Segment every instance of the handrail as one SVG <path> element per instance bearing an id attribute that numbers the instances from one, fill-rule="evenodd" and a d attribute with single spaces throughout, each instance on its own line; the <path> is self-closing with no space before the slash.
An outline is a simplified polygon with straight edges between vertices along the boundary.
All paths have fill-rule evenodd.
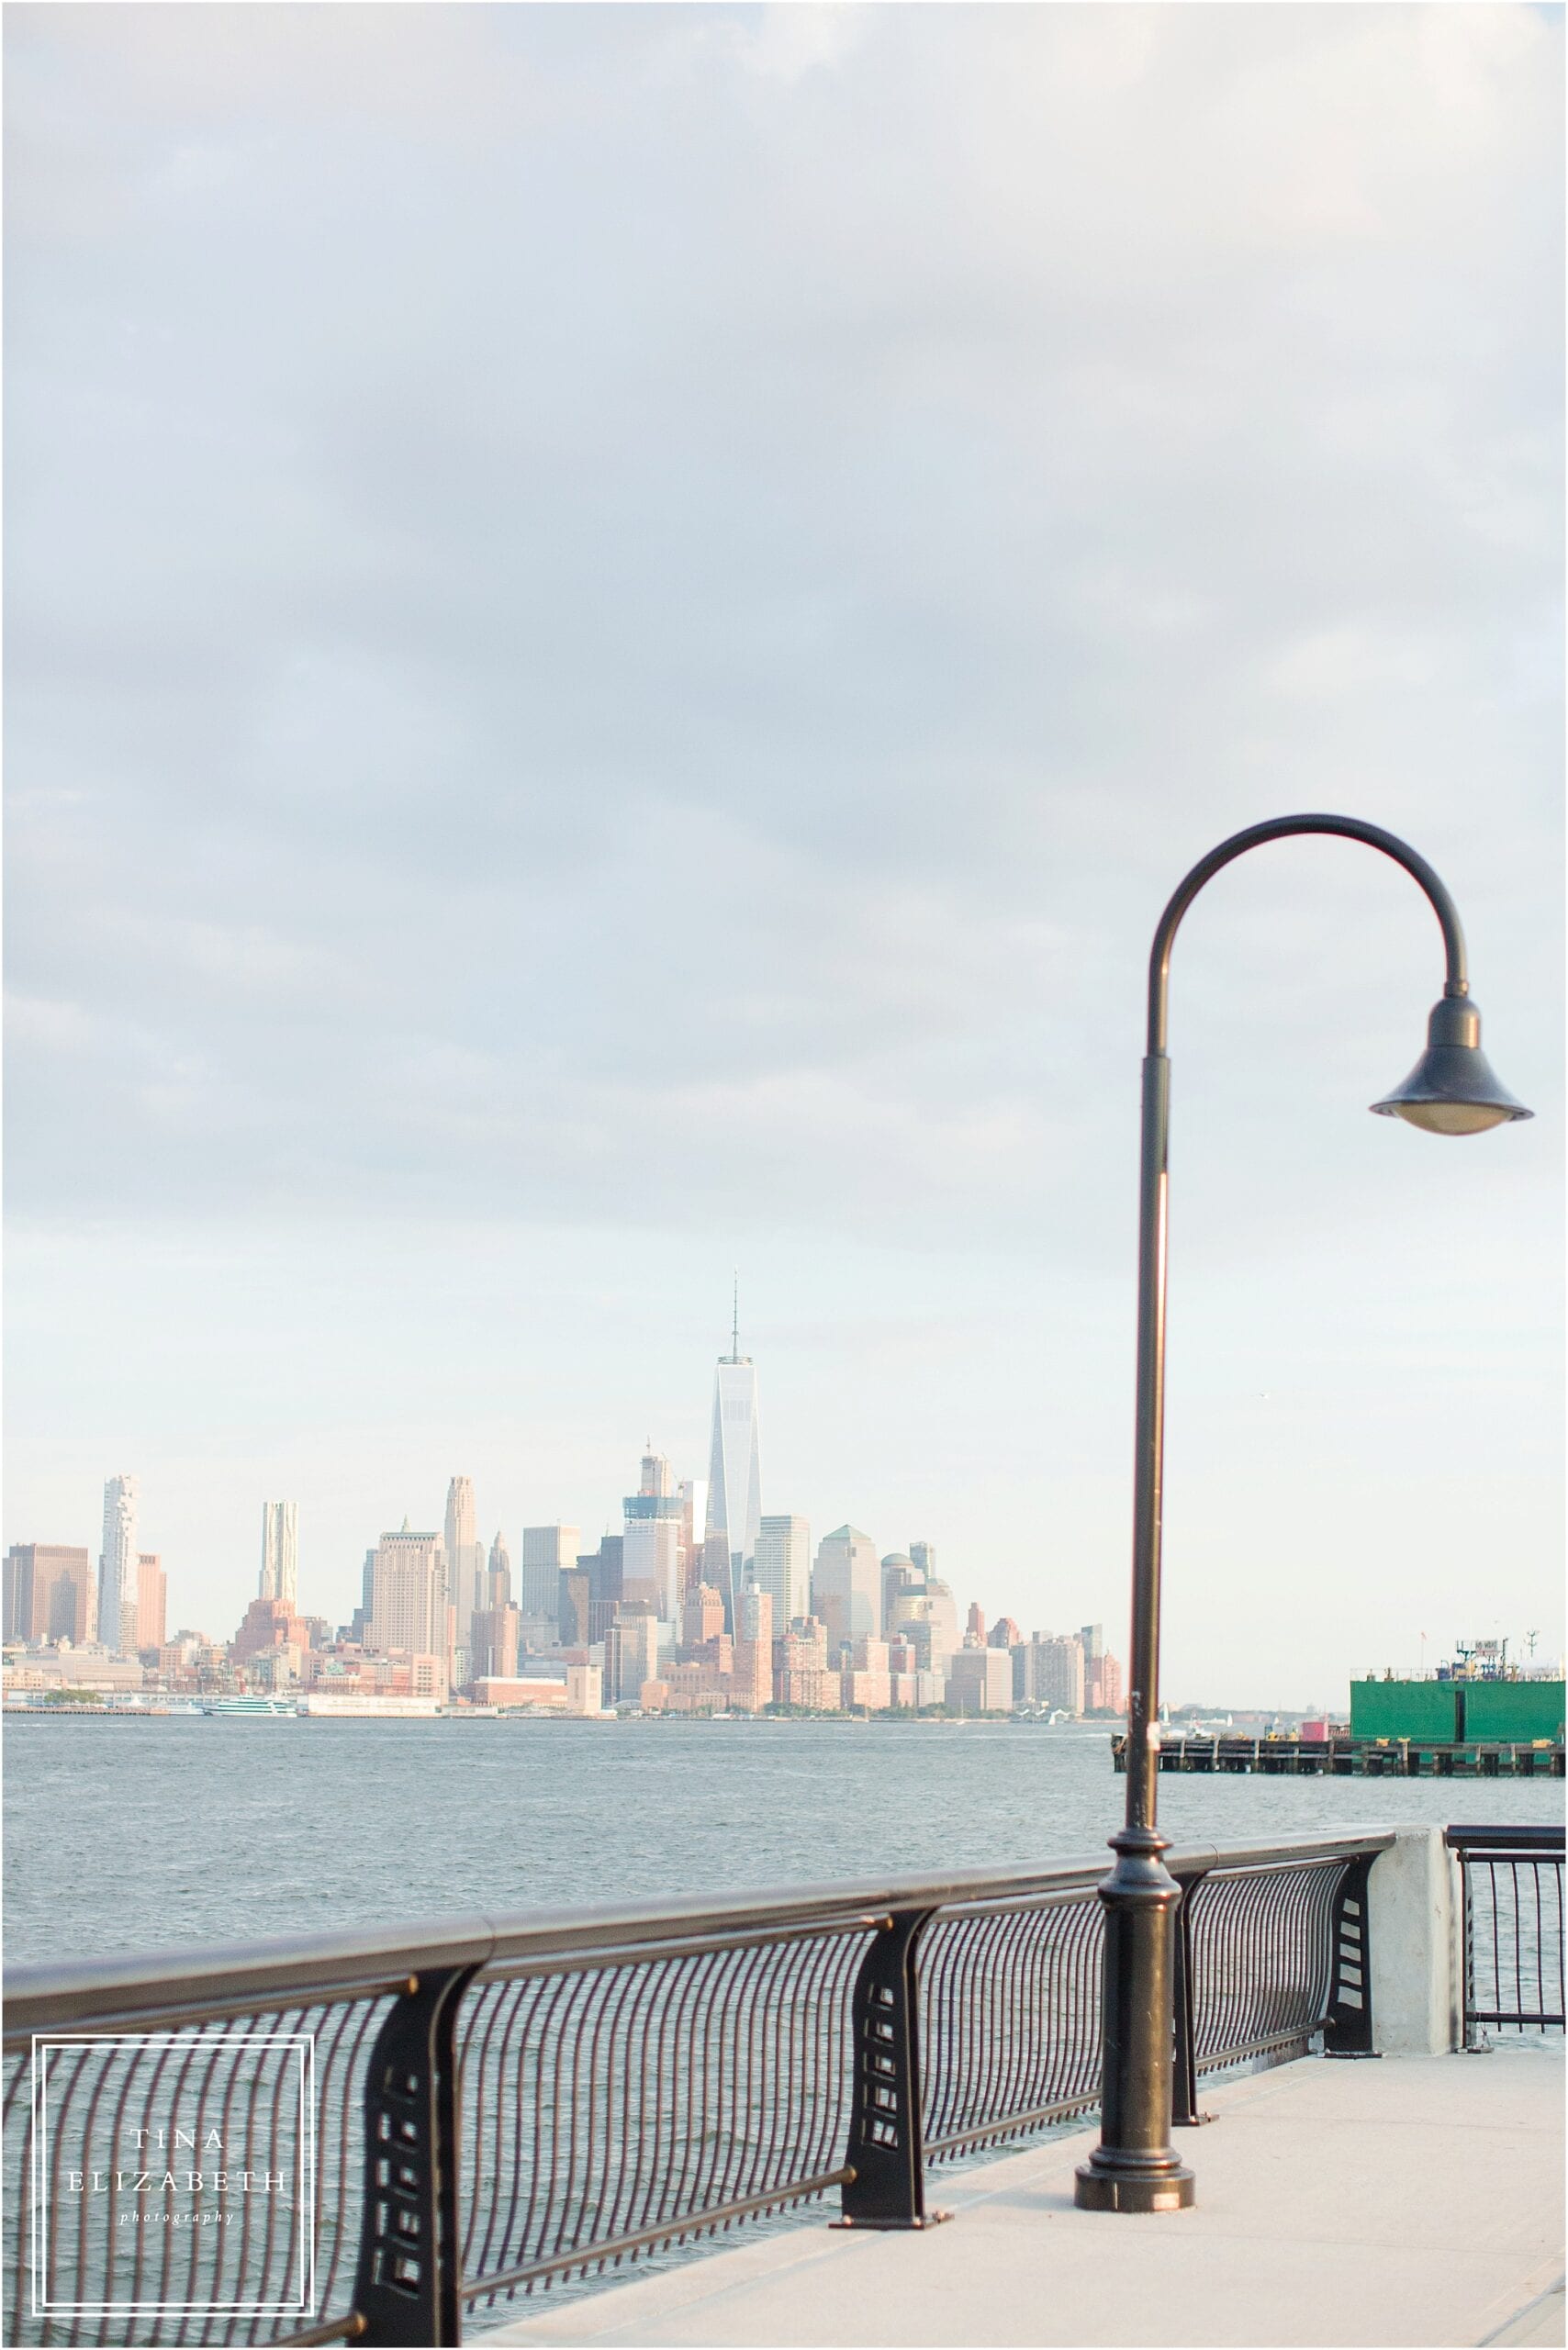
<path id="1" fill-rule="evenodd" d="M 870 1923 L 890 1912 L 1019 1901 L 1099 1884 L 1108 1863 L 1096 1855 L 1030 1871 L 973 1871 L 828 1883 L 738 1897 L 699 1896 L 675 1903 L 582 1905 L 488 1916 L 479 1912 L 386 1929 L 354 1928 L 260 1941 L 13 1967 L 4 1976 L 4 2045 L 15 2047 L 38 2031 L 126 2020 L 192 2022 L 247 2005 L 353 1998 L 400 1991 L 421 1971 L 563 1958 L 595 1959 L 710 1939 L 726 1943 L 736 1935 Z M 1394 1842 L 1394 1830 L 1368 1829 L 1174 1849 L 1168 1863 L 1173 1873 L 1201 1873 L 1375 1853 Z"/>
<path id="2" fill-rule="evenodd" d="M 841 2188 L 843 2225 L 879 2230 L 926 2227 L 926 2167 L 1084 2111 L 1100 2093 L 1101 1855 L 1025 1870 L 968 1870 L 642 1903 L 509 1912 L 13 1969 L 7 1979 L 6 2119 L 13 2338 L 48 2340 L 50 2329 L 24 2333 L 29 2264 L 29 2214 L 56 2210 L 119 2129 L 132 2090 L 138 2123 L 204 2143 L 215 2116 L 229 2132 L 240 2042 L 249 2088 L 228 2171 L 211 2183 L 226 2212 L 263 2168 L 281 2184 L 278 2084 L 300 2063 L 297 2177 L 312 2180 L 318 2222 L 272 2204 L 231 2237 L 191 2237 L 192 2275 L 213 2286 L 236 2244 L 247 2280 L 273 2290 L 313 2242 L 319 2265 L 276 2317 L 319 2322 L 272 2339 L 281 2350 L 351 2336 L 379 2350 L 461 2340 L 464 2311 Z M 1361 1828 L 1176 1850 L 1181 1947 L 1176 1960 L 1188 2120 L 1198 2075 L 1238 2061 L 1284 2062 L 1321 2034 L 1327 2054 L 1371 2053 L 1365 1885 L 1394 1830 Z M 58 2273 L 102 2289 L 106 2306 L 140 2305 L 144 2234 L 125 2244 L 107 2204 L 88 2227 L 84 2204 Z M 48 2158 L 39 2167 L 37 2043 L 52 2042 Z M 105 2044 L 119 2087 L 109 2104 L 93 2044 Z M 233 2341 L 250 2323 L 227 2316 L 210 2339 Z"/>
<path id="3" fill-rule="evenodd" d="M 1456 1824 L 1445 1828 L 1444 1841 L 1450 1849 L 1463 1852 L 1495 1852 L 1500 1855 L 1540 1852 L 1564 1852 L 1568 1833 L 1561 1824 L 1480 1825 Z"/>
<path id="4" fill-rule="evenodd" d="M 1489 2044 L 1477 2035 L 1483 2024 L 1523 2031 L 1561 2031 L 1564 2028 L 1563 1920 L 1563 1864 L 1568 1839 L 1562 1824 L 1452 1824 L 1444 1830 L 1444 1845 L 1455 1856 L 1462 1890 L 1463 2028 L 1466 2050 Z"/>

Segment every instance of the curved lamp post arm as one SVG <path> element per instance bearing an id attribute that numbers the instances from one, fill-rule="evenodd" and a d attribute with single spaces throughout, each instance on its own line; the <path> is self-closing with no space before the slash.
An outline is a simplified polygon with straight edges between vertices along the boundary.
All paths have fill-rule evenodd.
<path id="1" fill-rule="evenodd" d="M 1215 874 L 1246 851 L 1270 841 L 1302 834 L 1324 834 L 1358 840 L 1380 851 L 1410 873 L 1430 901 L 1442 932 L 1446 959 L 1445 996 L 1462 997 L 1468 993 L 1466 949 L 1458 911 L 1448 890 L 1430 865 L 1406 843 L 1383 828 L 1354 819 L 1328 814 L 1311 813 L 1273 819 L 1243 830 L 1220 844 L 1192 868 L 1172 895 L 1157 926 L 1150 956 L 1148 988 L 1148 1052 L 1152 1055 L 1165 1052 L 1170 963 L 1175 934 L 1190 903 Z"/>

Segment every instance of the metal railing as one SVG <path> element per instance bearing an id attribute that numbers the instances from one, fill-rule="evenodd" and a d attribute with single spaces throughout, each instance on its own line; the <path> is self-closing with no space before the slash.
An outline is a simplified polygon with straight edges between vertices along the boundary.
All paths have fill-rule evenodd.
<path id="1" fill-rule="evenodd" d="M 1463 1889 L 1463 1997 L 1464 2046 L 1474 2050 L 1487 2045 L 1482 2026 L 1534 2033 L 1564 2029 L 1564 1830 L 1561 1826 L 1455 1826 L 1447 1829 L 1444 1841 L 1459 1860 Z"/>
<path id="2" fill-rule="evenodd" d="M 71 2344 L 448 2344 L 512 2297 L 838 2190 L 849 2225 L 923 2227 L 926 2166 L 1084 2113 L 1099 2100 L 1103 1859 L 1020 1874 L 908 1877 L 736 1899 L 465 1919 L 388 1941 L 343 1933 L 216 1951 L 16 1971 L 6 1986 L 6 2286 L 11 2341 Z M 1364 1930 L 1365 1874 L 1392 1831 L 1172 1852 L 1182 1895 L 1177 1934 L 1177 2115 L 1191 2121 L 1200 2073 L 1297 2054 L 1319 2031 L 1334 2053 L 1371 2049 Z"/>

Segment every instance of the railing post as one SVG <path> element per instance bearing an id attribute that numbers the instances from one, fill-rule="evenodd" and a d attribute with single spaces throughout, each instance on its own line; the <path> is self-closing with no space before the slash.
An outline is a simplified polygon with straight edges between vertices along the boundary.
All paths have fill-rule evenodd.
<path id="1" fill-rule="evenodd" d="M 947 2215 L 924 2210 L 916 1947 L 919 1934 L 934 1912 L 929 1908 L 895 1914 L 881 1923 L 861 1964 L 853 1994 L 852 2020 L 854 2070 L 850 2130 L 844 2165 L 854 2174 L 842 2187 L 842 2225 L 873 2229 L 922 2229 Z"/>
<path id="2" fill-rule="evenodd" d="M 361 2241 L 353 2308 L 364 2322 L 356 2339 L 372 2350 L 442 2350 L 463 2339 L 458 2221 L 458 2100 L 454 2025 L 462 1993 L 476 1970 L 472 1966 L 431 1969 L 410 1978 L 383 2024 L 369 2059 L 364 2093 L 365 2160 Z"/>
<path id="3" fill-rule="evenodd" d="M 1175 1919 L 1174 2013 L 1175 2036 L 1172 2080 L 1172 2126 L 1198 2126 L 1211 2118 L 1198 2109 L 1195 2020 L 1196 1991 L 1191 1915 L 1192 1899 L 1204 1874 L 1177 1876 L 1182 1894 Z"/>
<path id="4" fill-rule="evenodd" d="M 1365 1854 L 1347 1864 L 1335 1895 L 1330 1919 L 1331 1979 L 1329 2007 L 1324 2028 L 1324 2055 L 1339 2058 L 1370 2058 L 1375 2054 L 1372 2031 L 1372 1983 L 1367 1886 L 1375 1854 Z"/>

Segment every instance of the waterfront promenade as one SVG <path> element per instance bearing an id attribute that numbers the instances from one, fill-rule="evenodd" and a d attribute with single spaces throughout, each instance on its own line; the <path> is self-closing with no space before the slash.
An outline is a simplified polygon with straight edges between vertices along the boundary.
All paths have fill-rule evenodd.
<path id="1" fill-rule="evenodd" d="M 1073 2169 L 1094 2143 L 1093 2131 L 1077 2132 L 961 2171 L 930 2173 L 930 2199 L 954 2216 L 925 2233 L 856 2233 L 808 2222 L 554 2308 L 547 2301 L 484 2339 L 513 2344 L 730 2345 L 730 2350 L 842 2345 L 1169 2345 L 1169 2350 L 1228 2350 L 1228 2345 L 1562 2344 L 1563 2067 L 1558 2045 L 1354 2063 L 1308 2059 L 1203 2091 L 1214 2125 L 1179 2133 L 1182 2151 L 1198 2173 L 1198 2204 L 1191 2212 L 1142 2218 L 1082 2213 L 1072 2207 Z"/>

